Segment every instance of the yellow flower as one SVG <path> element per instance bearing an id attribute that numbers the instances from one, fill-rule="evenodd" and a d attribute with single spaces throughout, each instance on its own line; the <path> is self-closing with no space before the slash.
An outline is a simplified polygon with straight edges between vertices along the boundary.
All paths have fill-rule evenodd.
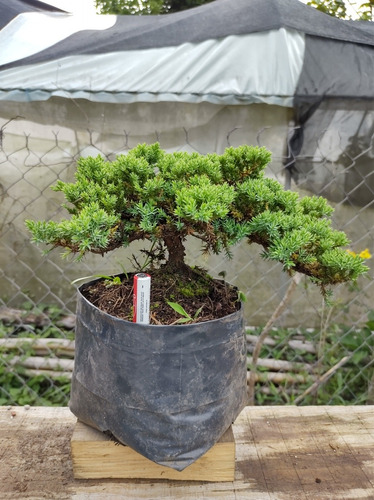
<path id="1" fill-rule="evenodd" d="M 354 251 L 347 249 L 346 252 L 354 257 L 358 256 L 357 255 Z"/>
<path id="2" fill-rule="evenodd" d="M 363 259 L 370 259 L 372 256 L 369 251 L 367 247 L 366 249 L 360 252 L 359 256 Z"/>
<path id="3" fill-rule="evenodd" d="M 346 250 L 346 252 L 350 255 L 354 257 L 359 257 L 362 259 L 370 259 L 372 256 L 367 247 L 366 249 L 362 251 L 358 254 L 355 252 L 349 249 Z"/>

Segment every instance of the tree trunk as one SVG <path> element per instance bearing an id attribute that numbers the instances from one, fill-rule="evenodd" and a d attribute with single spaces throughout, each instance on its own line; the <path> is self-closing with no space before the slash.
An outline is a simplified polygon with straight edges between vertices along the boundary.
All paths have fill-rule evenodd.
<path id="1" fill-rule="evenodd" d="M 168 251 L 168 259 L 166 265 L 175 269 L 182 269 L 185 265 L 184 261 L 185 253 L 185 248 L 183 242 L 183 237 L 179 231 L 173 229 L 169 226 L 164 226 L 162 233 L 162 238 Z"/>

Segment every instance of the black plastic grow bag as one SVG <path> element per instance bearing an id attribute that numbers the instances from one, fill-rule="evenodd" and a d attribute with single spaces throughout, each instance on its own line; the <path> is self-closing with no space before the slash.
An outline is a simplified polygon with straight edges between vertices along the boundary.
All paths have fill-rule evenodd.
<path id="1" fill-rule="evenodd" d="M 102 431 L 109 431 L 117 439 L 156 463 L 181 470 L 195 461 L 215 444 L 235 419 L 245 404 L 246 394 L 246 349 L 242 309 L 221 319 L 196 324 L 168 326 L 139 325 L 108 315 L 91 304 L 82 294 L 83 285 L 78 293 L 75 362 L 69 407 L 79 420 Z"/>

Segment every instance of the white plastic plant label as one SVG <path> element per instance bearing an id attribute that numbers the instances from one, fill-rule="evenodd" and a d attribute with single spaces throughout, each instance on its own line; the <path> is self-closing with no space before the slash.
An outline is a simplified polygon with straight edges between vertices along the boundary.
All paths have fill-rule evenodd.
<path id="1" fill-rule="evenodd" d="M 151 278 L 149 274 L 143 273 L 137 273 L 134 277 L 134 283 L 133 306 L 134 311 L 133 316 L 133 322 L 141 324 L 149 324 L 150 320 L 150 300 Z"/>

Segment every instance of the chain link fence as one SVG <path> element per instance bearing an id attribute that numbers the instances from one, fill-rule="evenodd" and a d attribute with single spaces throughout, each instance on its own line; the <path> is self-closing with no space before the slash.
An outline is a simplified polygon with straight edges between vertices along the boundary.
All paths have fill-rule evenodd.
<path id="1" fill-rule="evenodd" d="M 295 160 L 287 155 L 287 140 L 296 129 L 291 125 L 252 125 L 251 134 L 243 127 L 236 127 L 226 120 L 226 127 L 209 133 L 213 138 L 209 145 L 199 143 L 200 129 L 182 125 L 173 132 L 174 141 L 162 131 L 146 132 L 144 141 L 130 130 L 111 132 L 100 130 L 50 126 L 41 119 L 36 127 L 30 127 L 23 117 L 15 115 L 0 119 L 0 207 L 1 219 L 0 250 L 0 404 L 66 405 L 68 401 L 71 375 L 74 359 L 74 321 L 76 285 L 71 282 L 81 277 L 132 270 L 131 255 L 137 252 L 137 246 L 104 257 L 90 256 L 78 264 L 61 258 L 57 249 L 44 256 L 32 243 L 23 223 L 25 219 L 46 218 L 59 219 L 64 215 L 60 194 L 49 189 L 58 179 L 73 180 L 77 157 L 100 154 L 110 159 L 134 146 L 138 142 L 160 142 L 162 147 L 173 151 L 178 149 L 205 153 L 210 150 L 220 152 L 227 146 L 245 143 L 264 145 L 273 151 L 273 160 L 266 173 L 287 187 L 304 194 L 319 194 L 328 197 L 335 208 L 334 226 L 345 231 L 352 241 L 351 250 L 359 253 L 366 249 L 373 253 L 374 221 L 373 162 L 361 172 L 358 162 L 369 146 L 364 145 L 346 160 L 343 168 L 338 168 L 326 152 L 326 130 L 316 138 L 317 147 L 312 155 L 301 153 L 322 175 L 323 182 L 315 181 L 315 171 L 303 173 L 295 183 L 287 167 Z M 373 273 L 371 268 L 369 274 L 354 286 L 336 287 L 331 307 L 324 304 L 319 292 L 303 278 L 287 298 L 287 303 L 263 336 L 260 356 L 253 371 L 256 385 L 255 404 L 372 404 L 374 399 L 373 369 L 374 329 L 374 296 Z M 235 284 L 247 296 L 246 313 L 249 370 L 252 362 L 252 353 L 261 333 L 286 294 L 292 280 L 280 270 L 282 266 L 260 259 L 260 247 L 241 244 L 234 248 L 232 261 L 216 255 L 202 260 L 197 242 L 189 240 L 187 259 L 204 267 L 215 277 L 224 272 L 227 280 Z M 330 196 L 332 185 L 340 186 L 342 174 L 355 179 L 355 185 L 338 197 Z M 365 188 L 364 202 L 360 204 L 349 193 Z M 342 151 L 346 147 L 334 139 L 330 144 Z"/>

